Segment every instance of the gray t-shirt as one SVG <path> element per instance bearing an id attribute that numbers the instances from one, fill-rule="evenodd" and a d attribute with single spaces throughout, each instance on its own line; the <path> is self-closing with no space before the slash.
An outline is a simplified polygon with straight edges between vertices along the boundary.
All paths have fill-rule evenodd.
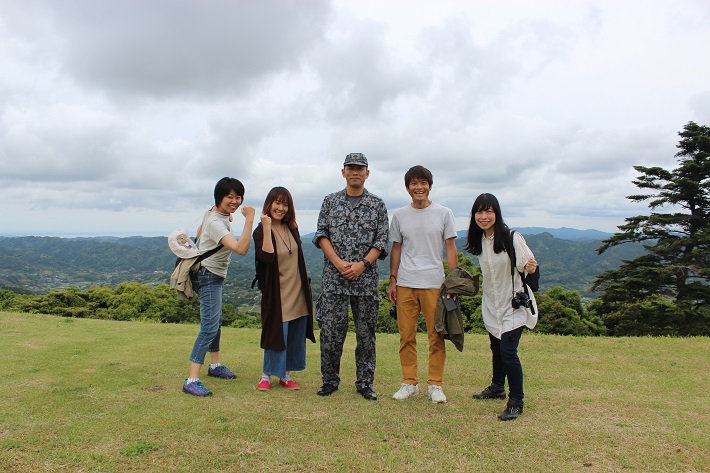
<path id="1" fill-rule="evenodd" d="M 231 227 L 228 215 L 223 215 L 218 212 L 207 211 L 204 218 L 202 226 L 202 231 L 198 246 L 199 250 L 204 253 L 218 246 L 222 238 L 231 233 Z M 227 271 L 231 256 L 231 249 L 224 247 L 217 253 L 201 262 L 202 266 L 211 272 L 222 277 L 226 277 Z"/>
<path id="2" fill-rule="evenodd" d="M 452 211 L 448 208 L 432 202 L 429 206 L 423 209 L 416 209 L 410 204 L 395 211 L 390 226 L 390 240 L 402 244 L 399 268 L 397 275 L 397 286 L 422 289 L 440 288 L 444 281 L 444 272 L 442 258 L 445 240 L 456 237 L 455 223 Z"/>
<path id="3" fill-rule="evenodd" d="M 346 192 L 346 200 L 350 203 L 353 208 L 357 207 L 362 199 L 362 195 L 354 196 L 348 195 Z"/>

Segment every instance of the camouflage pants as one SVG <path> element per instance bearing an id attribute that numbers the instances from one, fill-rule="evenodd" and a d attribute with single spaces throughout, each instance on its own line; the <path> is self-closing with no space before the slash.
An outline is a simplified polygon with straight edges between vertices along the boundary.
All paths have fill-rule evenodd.
<path id="1" fill-rule="evenodd" d="M 352 308 L 353 317 L 356 333 L 356 348 L 355 352 L 356 366 L 356 388 L 373 387 L 376 362 L 376 345 L 375 328 L 378 312 L 379 301 L 372 297 L 335 294 L 328 294 L 322 292 L 316 304 L 316 318 L 320 327 L 321 369 L 323 384 L 338 386 L 340 382 L 340 362 L 348 328 L 348 305 Z"/>

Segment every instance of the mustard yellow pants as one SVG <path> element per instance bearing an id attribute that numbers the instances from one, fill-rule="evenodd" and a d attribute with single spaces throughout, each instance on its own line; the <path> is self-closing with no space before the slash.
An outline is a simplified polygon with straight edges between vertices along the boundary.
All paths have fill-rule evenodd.
<path id="1" fill-rule="evenodd" d="M 404 382 L 413 385 L 418 384 L 418 366 L 416 342 L 417 327 L 420 313 L 424 315 L 428 335 L 429 347 L 428 370 L 428 384 L 437 385 L 442 385 L 446 353 L 443 335 L 435 331 L 435 313 L 440 289 L 419 289 L 397 286 L 397 318 L 400 336 L 400 347 L 399 352 Z"/>

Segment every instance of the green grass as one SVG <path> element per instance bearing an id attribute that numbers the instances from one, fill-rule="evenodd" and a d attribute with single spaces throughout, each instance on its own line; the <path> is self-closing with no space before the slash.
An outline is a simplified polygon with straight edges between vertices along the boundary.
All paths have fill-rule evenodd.
<path id="1" fill-rule="evenodd" d="M 329 398 L 315 396 L 320 383 L 319 345 L 308 343 L 308 370 L 293 375 L 303 389 L 292 392 L 276 387 L 266 394 L 255 390 L 262 362 L 258 330 L 223 328 L 223 362 L 238 373 L 238 380 L 217 380 L 203 376 L 204 383 L 215 392 L 212 398 L 200 399 L 180 393 L 188 367 L 188 357 L 198 329 L 196 325 L 169 325 L 78 319 L 0 312 L 0 359 L 3 365 L 0 387 L 0 470 L 9 472 L 240 471 L 330 472 L 383 471 L 585 471 L 710 471 L 710 412 L 708 390 L 710 379 L 710 338 L 579 338 L 525 334 L 520 349 L 526 377 L 526 405 L 523 417 L 503 424 L 496 419 L 505 401 L 475 401 L 470 395 L 485 386 L 491 376 L 487 335 L 467 335 L 465 352 L 459 354 L 449 343 L 445 390 L 450 402 L 434 406 L 425 395 L 399 402 L 390 399 L 400 384 L 397 335 L 378 334 L 377 402 L 364 401 L 354 390 L 354 334 L 349 334 L 343 358 L 341 389 Z M 420 354 L 420 378 L 426 380 L 424 352 Z M 427 340 L 419 338 L 420 352 Z"/>

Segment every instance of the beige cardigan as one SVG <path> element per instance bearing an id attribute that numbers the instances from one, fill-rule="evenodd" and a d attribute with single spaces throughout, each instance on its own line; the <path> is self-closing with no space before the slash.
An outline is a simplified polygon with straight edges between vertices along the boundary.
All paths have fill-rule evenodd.
<path id="1" fill-rule="evenodd" d="M 194 296 L 194 292 L 190 276 L 190 271 L 196 271 L 200 266 L 200 262 L 196 262 L 198 256 L 186 259 L 181 259 L 174 269 L 170 279 L 170 288 L 176 290 L 179 298 L 184 299 L 190 299 Z"/>

